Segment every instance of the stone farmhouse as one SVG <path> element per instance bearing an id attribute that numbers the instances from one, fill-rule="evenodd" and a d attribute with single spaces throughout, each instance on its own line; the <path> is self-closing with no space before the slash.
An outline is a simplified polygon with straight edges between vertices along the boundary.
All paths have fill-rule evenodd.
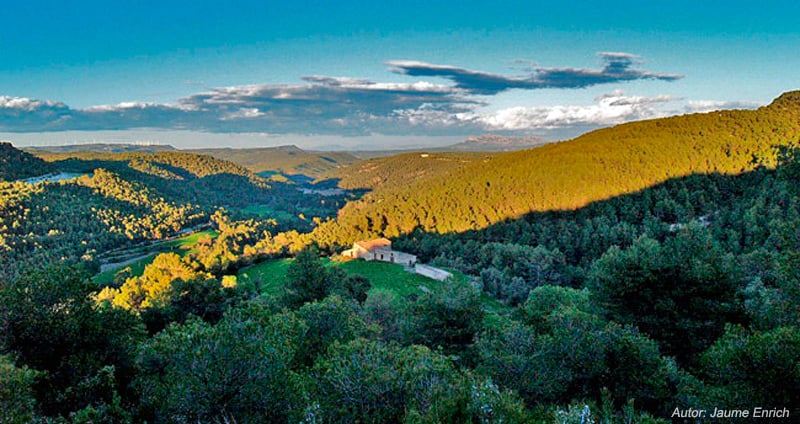
<path id="1" fill-rule="evenodd" d="M 380 238 L 372 240 L 355 242 L 352 248 L 341 252 L 342 256 L 354 259 L 361 258 L 370 261 L 378 261 L 401 264 L 410 267 L 416 265 L 418 259 L 415 255 L 403 252 L 393 250 L 391 241 L 385 238 Z"/>

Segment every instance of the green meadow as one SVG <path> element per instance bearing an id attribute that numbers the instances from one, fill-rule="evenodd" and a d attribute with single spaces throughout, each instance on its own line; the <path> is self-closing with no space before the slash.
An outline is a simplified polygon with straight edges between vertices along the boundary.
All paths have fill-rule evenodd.
<path id="1" fill-rule="evenodd" d="M 357 260 L 347 261 L 332 261 L 328 258 L 323 258 L 324 266 L 335 266 L 341 268 L 348 274 L 358 274 L 367 278 L 370 282 L 372 287 L 369 294 L 381 291 L 390 292 L 401 297 L 405 297 L 411 294 L 421 295 L 428 289 L 432 289 L 439 285 L 450 283 L 437 281 L 424 276 L 406 271 L 402 265 L 382 262 Z M 237 275 L 237 280 L 241 283 L 255 284 L 262 294 L 276 296 L 280 294 L 287 280 L 287 270 L 294 259 L 273 259 L 241 269 Z M 487 322 L 498 322 L 512 310 L 500 302 L 482 293 L 481 297 L 487 313 Z M 468 277 L 459 272 L 450 270 L 457 282 L 468 282 Z"/>

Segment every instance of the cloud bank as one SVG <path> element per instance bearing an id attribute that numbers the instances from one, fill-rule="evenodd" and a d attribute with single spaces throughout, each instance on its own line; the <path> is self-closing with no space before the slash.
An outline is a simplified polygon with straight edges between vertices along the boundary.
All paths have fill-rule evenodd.
<path id="1" fill-rule="evenodd" d="M 684 77 L 682 75 L 654 72 L 632 68 L 641 61 L 636 56 L 628 53 L 612 52 L 599 52 L 599 56 L 603 65 L 601 69 L 561 68 L 534 67 L 532 73 L 519 76 L 508 76 L 478 71 L 447 65 L 439 65 L 414 61 L 387 61 L 391 72 L 412 76 L 442 77 L 454 82 L 455 86 L 475 94 L 489 95 L 512 89 L 535 89 L 556 88 L 560 89 L 583 88 L 595 85 L 647 79 L 674 81 Z"/>
<path id="2" fill-rule="evenodd" d="M 620 90 L 595 98 L 595 104 L 586 106 L 573 106 L 567 105 L 547 107 L 516 107 L 504 109 L 490 113 L 474 115 L 471 119 L 475 119 L 489 129 L 501 131 L 516 131 L 537 128 L 550 130 L 574 126 L 582 126 L 597 127 L 622 123 L 628 121 L 654 118 L 665 115 L 654 107 L 655 105 L 677 101 L 673 97 L 666 95 L 653 97 L 627 96 Z"/>
<path id="3" fill-rule="evenodd" d="M 664 105 L 680 100 L 667 95 L 651 97 L 629 96 L 618 90 L 596 98 L 594 104 L 535 107 L 520 106 L 490 111 L 490 96 L 512 89 L 533 90 L 548 88 L 569 89 L 637 80 L 675 81 L 683 76 L 640 69 L 641 61 L 630 53 L 598 53 L 602 66 L 597 69 L 534 67 L 529 74 L 510 76 L 415 61 L 389 61 L 390 71 L 414 77 L 441 77 L 450 83 L 437 83 L 426 81 L 404 82 L 378 82 L 366 79 L 317 75 L 303 77 L 303 82 L 298 84 L 266 84 L 212 88 L 181 98 L 171 104 L 130 102 L 77 109 L 60 102 L 0 96 L 0 132 L 12 133 L 70 131 L 97 131 L 145 129 L 192 131 L 211 133 L 257 133 L 355 136 L 375 134 L 396 135 L 446 135 L 469 134 L 485 131 L 534 132 L 544 133 L 573 128 L 589 128 L 666 115 Z M 700 101 L 687 103 L 682 110 L 673 108 L 672 113 L 697 111 L 754 105 Z"/>

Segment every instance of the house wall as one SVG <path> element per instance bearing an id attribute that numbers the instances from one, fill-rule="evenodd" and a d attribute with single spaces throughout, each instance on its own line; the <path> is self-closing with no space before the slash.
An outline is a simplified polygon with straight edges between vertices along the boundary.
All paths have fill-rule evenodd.
<path id="1" fill-rule="evenodd" d="M 368 261 L 378 261 L 401 264 L 405 266 L 414 266 L 417 262 L 417 256 L 403 252 L 391 250 L 391 247 L 378 247 L 371 250 L 367 250 L 357 244 L 355 244 L 353 248 L 343 251 L 340 255 L 352 258 L 361 258 Z"/>

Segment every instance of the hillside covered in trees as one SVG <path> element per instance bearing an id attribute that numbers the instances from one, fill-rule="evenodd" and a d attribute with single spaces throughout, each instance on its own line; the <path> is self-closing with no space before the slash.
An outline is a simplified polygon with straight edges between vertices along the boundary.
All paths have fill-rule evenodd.
<path id="1" fill-rule="evenodd" d="M 219 149 L 196 149 L 189 152 L 206 155 L 236 163 L 256 173 L 268 171 L 278 172 L 291 175 L 296 174 L 301 174 L 311 177 L 317 177 L 326 172 L 339 168 L 345 167 L 358 161 L 356 157 L 348 153 L 342 152 L 316 152 L 304 150 L 292 145 L 265 148 Z"/>
<path id="2" fill-rule="evenodd" d="M 406 186 L 437 176 L 446 175 L 456 170 L 477 162 L 487 161 L 496 155 L 495 153 L 461 153 L 445 152 L 441 153 L 413 152 L 378 158 L 362 161 L 343 169 L 339 169 L 323 174 L 321 178 L 337 181 L 338 186 L 344 189 L 364 189 L 373 190 L 379 187 L 386 189 L 394 187 Z"/>
<path id="3" fill-rule="evenodd" d="M 0 181 L 12 181 L 41 175 L 54 171 L 53 167 L 43 160 L 23 151 L 16 149 L 9 142 L 0 142 Z"/>
<path id="4" fill-rule="evenodd" d="M 431 177 L 388 186 L 386 190 L 377 190 L 359 201 L 347 205 L 336 220 L 320 227 L 314 239 L 325 244 L 347 245 L 353 241 L 380 234 L 391 237 L 409 233 L 415 229 L 444 233 L 478 229 L 531 212 L 575 209 L 593 202 L 636 191 L 677 177 L 707 173 L 737 174 L 754 168 L 760 163 L 774 167 L 775 159 L 773 146 L 796 141 L 800 138 L 800 92 L 789 92 L 776 99 L 772 104 L 753 111 L 722 111 L 673 117 L 625 124 L 592 132 L 572 140 L 543 146 L 535 149 L 499 155 L 489 160 L 451 168 L 449 172 L 430 171 Z M 403 170 L 382 173 L 404 175 Z M 395 167 L 403 168 L 403 162 L 397 161 Z"/>
<path id="5" fill-rule="evenodd" d="M 239 216 L 249 216 L 245 209 L 255 207 L 273 211 L 272 230 L 309 229 L 314 225 L 312 218 L 329 216 L 345 203 L 344 196 L 325 197 L 312 193 L 303 193 L 291 182 L 265 179 L 238 165 L 207 156 L 178 152 L 145 153 L 141 152 L 109 153 L 88 152 L 40 153 L 48 162 L 7 145 L 8 157 L 18 165 L 30 163 L 26 172 L 39 175 L 39 171 L 67 171 L 78 177 L 62 181 L 44 181 L 33 184 L 22 182 L 0 182 L 0 248 L 4 253 L 0 259 L 0 278 L 10 278 L 27 268 L 41 268 L 53 263 L 73 264 L 83 262 L 95 267 L 98 256 L 110 249 L 147 240 L 159 240 L 195 225 L 208 223 L 212 213 L 223 206 Z"/>

